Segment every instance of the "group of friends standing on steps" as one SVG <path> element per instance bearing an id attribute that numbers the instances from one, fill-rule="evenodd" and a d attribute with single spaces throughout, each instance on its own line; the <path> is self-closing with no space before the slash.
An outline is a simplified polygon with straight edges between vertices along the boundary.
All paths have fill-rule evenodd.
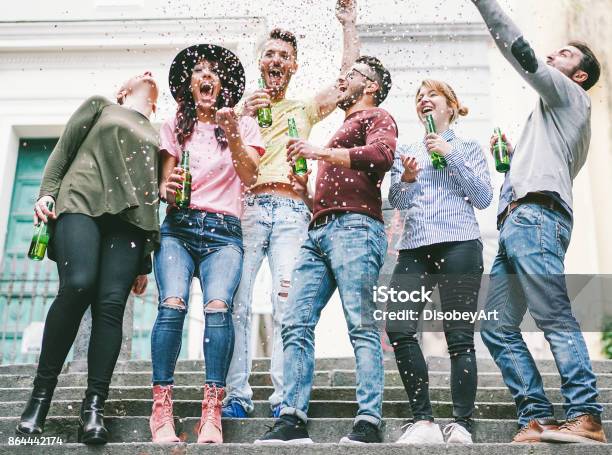
<path id="1" fill-rule="evenodd" d="M 154 270 L 159 293 L 158 315 L 151 336 L 153 403 L 150 425 L 153 443 L 179 443 L 173 420 L 173 384 L 192 278 L 198 276 L 203 292 L 205 380 L 202 414 L 196 430 L 198 443 L 222 443 L 222 417 L 247 418 L 254 408 L 248 379 L 251 371 L 251 308 L 254 280 L 264 257 L 268 257 L 273 279 L 272 305 L 274 323 L 270 371 L 274 392 L 268 400 L 276 423 L 256 443 L 309 443 L 307 416 L 314 374 L 314 334 L 321 312 L 337 289 L 356 358 L 356 398 L 359 406 L 352 430 L 340 443 L 382 443 L 383 353 L 371 295 L 386 255 L 387 243 L 382 214 L 381 182 L 390 170 L 389 202 L 406 214 L 391 285 L 397 290 L 439 286 L 442 310 L 474 310 L 483 268 L 482 244 L 474 210 L 487 208 L 494 198 L 485 153 L 477 142 L 459 137 L 451 127 L 457 118 L 468 113 L 449 83 L 427 79 L 420 84 L 413 105 L 424 128 L 430 114 L 438 128 L 408 145 L 397 145 L 398 126 L 389 112 L 380 107 L 391 89 L 391 74 L 376 57 L 359 56 L 355 1 L 339 0 L 335 12 L 344 32 L 342 66 L 338 80 L 306 100 L 286 99 L 286 91 L 298 67 L 298 44 L 292 32 L 272 29 L 260 52 L 259 68 L 266 86 L 244 97 L 244 66 L 230 50 L 206 43 L 181 50 L 170 67 L 170 90 L 177 103 L 176 115 L 163 123 L 158 134 L 148 119 L 156 109 L 158 87 L 150 72 L 131 79 L 120 88 L 116 104 L 100 96 L 89 98 L 71 117 L 46 166 L 34 217 L 53 227 L 48 255 L 57 262 L 61 285 L 45 322 L 42 350 L 32 392 L 16 431 L 21 434 L 41 434 L 60 372 L 87 306 L 92 310 L 87 390 L 79 414 L 79 439 L 85 444 L 103 444 L 110 437 L 104 423 L 104 405 L 121 344 L 123 311 L 130 291 L 142 294 L 147 284 L 146 274 Z M 506 137 L 512 160 L 500 193 L 497 222 L 500 234 L 485 310 L 496 310 L 500 318 L 483 322 L 480 333 L 516 403 L 519 429 L 513 442 L 605 442 L 595 377 L 583 336 L 572 312 L 563 278 L 564 260 L 572 229 L 572 181 L 586 161 L 590 137 L 590 102 L 587 92 L 599 79 L 600 65 L 586 43 L 571 42 L 540 60 L 496 0 L 472 0 L 504 57 L 539 97 L 514 149 Z M 433 418 L 427 366 L 417 339 L 417 322 L 386 327 L 413 416 L 397 443 L 471 443 L 478 378 L 473 325 L 463 321 L 444 325 L 450 358 L 453 422 L 441 429 Z M 561 378 L 566 421 L 557 421 L 534 360 L 518 329 L 528 309 L 549 343 Z M 343 123 L 324 147 L 307 142 L 312 127 L 338 108 L 346 113 Z M 185 172 L 178 162 L 189 149 L 192 184 L 191 206 L 179 209 L 174 202 Z M 310 172 L 298 176 L 291 167 L 299 156 L 317 164 L 316 180 L 309 185 Z M 272 125 L 261 129 L 255 118 L 259 109 L 271 107 Z M 170 206 L 160 229 L 157 211 L 160 198 Z M 289 119 L 294 118 L 299 138 L 287 138 Z M 456 283 L 440 279 L 456 273 L 470 278 Z M 430 156 L 436 152 L 447 166 L 435 169 Z M 409 308 L 421 314 L 424 304 L 415 303 Z M 510 289 L 510 276 L 520 284 Z"/>

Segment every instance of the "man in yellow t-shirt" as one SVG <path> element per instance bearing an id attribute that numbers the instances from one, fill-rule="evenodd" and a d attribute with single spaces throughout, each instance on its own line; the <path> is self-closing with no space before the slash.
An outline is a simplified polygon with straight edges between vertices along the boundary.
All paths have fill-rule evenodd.
<path id="1" fill-rule="evenodd" d="M 310 215 L 309 209 L 292 187 L 289 179 L 290 165 L 287 161 L 288 119 L 294 117 L 300 139 L 308 139 L 312 126 L 326 117 L 335 109 L 338 93 L 335 82 L 307 101 L 285 99 L 285 95 L 291 79 L 297 70 L 297 41 L 294 34 L 277 28 L 271 31 L 262 48 L 259 66 L 266 88 L 255 91 L 245 99 L 242 115 L 257 116 L 258 109 L 272 107 L 272 126 L 260 129 L 267 149 L 260 161 L 258 179 L 245 198 L 245 208 L 242 218 L 244 253 L 242 278 L 234 301 L 233 316 L 235 339 L 233 357 L 226 379 L 226 395 L 223 408 L 223 417 L 246 417 L 253 410 L 252 391 L 248 381 L 251 370 L 251 308 L 254 282 L 264 257 L 268 256 L 273 282 L 272 300 L 273 316 L 273 331 L 271 364 L 270 369 L 274 392 L 269 398 L 273 416 L 278 418 L 283 388 L 283 349 L 281 330 L 284 307 L 291 285 L 291 274 L 301 245 L 306 237 Z M 343 52 L 341 73 L 346 72 L 359 55 L 359 41 L 356 29 L 356 0 L 337 0 L 336 16 L 343 28 Z"/>

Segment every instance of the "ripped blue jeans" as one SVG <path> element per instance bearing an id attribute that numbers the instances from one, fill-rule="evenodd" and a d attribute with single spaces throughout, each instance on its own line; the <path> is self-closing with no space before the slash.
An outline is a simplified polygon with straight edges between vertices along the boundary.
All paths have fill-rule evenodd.
<path id="1" fill-rule="evenodd" d="M 233 352 L 234 340 L 234 331 L 231 314 L 234 296 L 241 276 L 243 257 L 242 232 L 239 219 L 233 216 L 196 210 L 174 210 L 168 214 L 161 227 L 161 247 L 155 252 L 154 269 L 159 295 L 158 313 L 151 335 L 151 351 L 153 375 L 152 379 L 153 385 L 168 385 L 174 383 L 174 371 L 181 347 L 183 327 L 188 308 L 190 287 L 194 275 L 199 278 L 203 295 L 205 324 L 203 346 L 206 371 L 206 384 L 224 387 Z M 224 308 L 211 308 L 223 301 Z"/>

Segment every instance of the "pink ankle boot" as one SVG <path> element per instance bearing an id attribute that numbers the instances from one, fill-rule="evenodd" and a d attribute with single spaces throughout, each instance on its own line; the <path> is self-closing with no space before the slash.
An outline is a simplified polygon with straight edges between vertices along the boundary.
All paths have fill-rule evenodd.
<path id="1" fill-rule="evenodd" d="M 150 428 L 152 436 L 152 442 L 157 443 L 177 443 L 181 441 L 176 435 L 173 418 L 172 385 L 164 386 L 153 386 L 153 403 L 152 412 L 150 418 Z"/>
<path id="2" fill-rule="evenodd" d="M 204 399 L 202 403 L 202 414 L 198 427 L 198 443 L 223 443 L 221 419 L 221 413 L 222 401 L 224 397 L 224 388 L 206 384 L 204 390 Z"/>

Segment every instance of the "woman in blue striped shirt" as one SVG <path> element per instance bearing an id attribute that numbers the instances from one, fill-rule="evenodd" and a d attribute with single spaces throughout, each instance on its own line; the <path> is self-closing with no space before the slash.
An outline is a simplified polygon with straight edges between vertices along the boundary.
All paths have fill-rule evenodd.
<path id="1" fill-rule="evenodd" d="M 486 158 L 478 142 L 459 138 L 450 127 L 459 115 L 467 115 L 468 110 L 460 104 L 453 89 L 447 83 L 431 80 L 424 80 L 416 96 L 416 113 L 425 126 L 427 116 L 432 115 L 439 134 L 426 134 L 423 140 L 397 149 L 391 175 L 389 199 L 392 206 L 405 212 L 404 231 L 397 247 L 399 255 L 390 286 L 395 291 L 421 291 L 422 286 L 430 290 L 437 284 L 441 299 L 441 309 L 445 312 L 476 311 L 480 281 L 483 270 L 482 245 L 474 208 L 485 209 L 492 201 L 492 191 Z M 427 366 L 417 338 L 417 323 L 428 299 L 422 297 L 421 301 L 395 302 L 389 304 L 388 311 L 400 311 L 413 316 L 403 321 L 387 322 L 387 332 L 394 349 L 397 365 L 412 408 L 414 419 L 398 442 L 403 443 L 444 443 L 444 437 L 440 428 L 434 421 L 428 386 L 429 381 Z M 454 422 L 443 429 L 448 442 L 471 443 L 472 416 L 477 388 L 477 375 L 474 345 L 474 326 L 471 322 L 453 320 L 444 322 L 444 330 L 451 359 L 451 387 Z M 447 165 L 437 170 L 432 164 L 432 152 L 443 157 Z"/>

